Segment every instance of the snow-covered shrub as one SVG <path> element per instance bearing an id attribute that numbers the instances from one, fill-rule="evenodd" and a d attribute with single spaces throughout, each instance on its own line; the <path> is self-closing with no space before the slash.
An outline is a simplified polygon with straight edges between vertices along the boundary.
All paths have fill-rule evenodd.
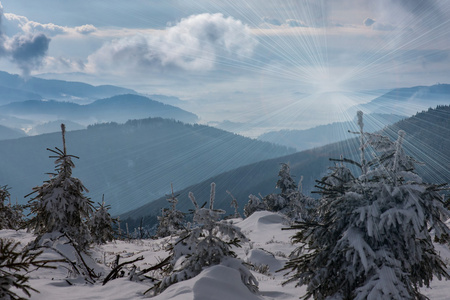
<path id="1" fill-rule="evenodd" d="M 95 209 L 93 215 L 89 221 L 89 226 L 93 242 L 99 244 L 103 244 L 109 241 L 114 240 L 114 236 L 115 232 L 113 228 L 113 224 L 114 224 L 116 220 L 112 218 L 108 211 L 110 207 L 109 205 L 105 205 L 104 201 L 101 202 L 103 203 L 99 203 L 99 207 Z"/>
<path id="2" fill-rule="evenodd" d="M 92 201 L 83 194 L 87 190 L 79 179 L 72 177 L 72 170 L 75 166 L 71 159 L 79 157 L 67 154 L 65 140 L 65 127 L 62 123 L 63 150 L 56 147 L 55 150 L 51 149 L 46 149 L 57 155 L 49 158 L 56 158 L 55 162 L 55 166 L 56 173 L 50 173 L 52 177 L 41 186 L 34 187 L 32 194 L 38 194 L 28 202 L 31 212 L 34 216 L 30 220 L 27 227 L 38 235 L 36 242 L 39 242 L 40 237 L 46 233 L 59 232 L 67 234 L 77 245 L 78 249 L 82 250 L 86 249 L 91 241 L 90 231 L 87 224 L 93 210 L 92 205 Z"/>
<path id="3" fill-rule="evenodd" d="M 192 278 L 199 274 L 205 268 L 219 264 L 239 270 L 243 282 L 251 291 L 256 292 L 258 283 L 254 277 L 241 260 L 237 258 L 231 247 L 240 247 L 240 242 L 247 240 L 240 230 L 230 222 L 219 220 L 226 211 L 214 209 L 214 202 L 215 184 L 211 183 L 211 191 L 210 204 L 208 208 L 203 207 L 199 207 L 193 193 L 189 193 L 189 197 L 195 207 L 193 219 L 194 224 L 192 228 L 186 230 L 176 241 L 171 247 L 171 251 L 169 265 L 169 275 L 164 278 L 156 285 L 154 289 L 156 293 L 160 293 L 174 283 Z"/>
<path id="4" fill-rule="evenodd" d="M 177 195 L 174 194 L 173 190 L 173 186 L 171 186 L 172 192 L 171 196 L 166 200 L 171 204 L 170 208 L 162 208 L 162 215 L 157 217 L 159 223 L 156 232 L 155 236 L 159 238 L 166 237 L 178 233 L 185 228 L 185 214 L 182 212 L 176 209 L 176 205 L 178 202 Z"/>
<path id="5" fill-rule="evenodd" d="M 381 136 L 363 132 L 362 114 L 359 114 L 361 159 L 359 163 L 343 158 L 336 160 L 338 164 L 333 168 L 331 173 L 318 182 L 322 196 L 322 204 L 319 208 L 319 220 L 315 222 L 305 222 L 291 227 L 299 230 L 293 237 L 294 242 L 302 244 L 293 252 L 285 268 L 291 274 L 288 282 L 295 282 L 299 285 L 307 284 L 307 293 L 304 298 L 325 299 L 426 299 L 418 290 L 424 285 L 428 287 L 433 277 L 442 278 L 450 278 L 445 269 L 445 265 L 434 249 L 429 230 L 434 229 L 436 236 L 449 241 L 449 229 L 443 222 L 450 214 L 448 210 L 444 208 L 442 198 L 439 192 L 442 186 L 424 183 L 414 171 L 414 161 L 402 151 L 402 143 L 404 132 L 400 132 L 398 140 L 394 143 Z M 352 163 L 360 168 L 362 174 L 356 178 L 343 162 Z M 363 151 L 369 147 L 379 154 L 372 160 L 367 162 Z"/>

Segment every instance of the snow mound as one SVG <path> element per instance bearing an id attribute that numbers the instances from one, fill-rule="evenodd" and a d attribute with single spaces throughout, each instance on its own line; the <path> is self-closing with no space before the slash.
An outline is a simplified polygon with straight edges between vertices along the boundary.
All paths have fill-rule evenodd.
<path id="1" fill-rule="evenodd" d="M 283 262 L 278 259 L 272 254 L 262 249 L 251 249 L 246 257 L 246 261 L 256 266 L 267 265 L 269 268 L 269 273 L 273 273 L 280 269 L 284 266 L 284 262 Z"/>
<path id="2" fill-rule="evenodd" d="M 163 300 L 167 299 L 176 300 L 222 300 L 226 299 L 241 300 L 261 300 L 264 299 L 250 292 L 248 288 L 242 283 L 241 277 L 239 271 L 236 270 L 223 265 L 215 265 L 204 270 L 197 276 L 191 279 L 177 283 L 171 286 L 161 294 L 153 298 L 155 300 Z"/>
<path id="3" fill-rule="evenodd" d="M 267 231 L 272 232 L 280 233 L 281 228 L 288 227 L 288 220 L 282 215 L 277 213 L 266 211 L 257 211 L 243 221 L 238 223 L 238 225 L 244 233 L 248 233 L 265 231 L 267 234 Z"/>

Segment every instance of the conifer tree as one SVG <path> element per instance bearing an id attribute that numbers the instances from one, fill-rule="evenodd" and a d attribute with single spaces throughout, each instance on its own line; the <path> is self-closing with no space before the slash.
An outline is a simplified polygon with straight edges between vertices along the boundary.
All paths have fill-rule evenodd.
<path id="1" fill-rule="evenodd" d="M 247 217 L 248 217 L 256 211 L 260 211 L 267 210 L 267 206 L 265 202 L 263 201 L 258 197 L 252 194 L 250 194 L 249 197 L 249 199 L 247 203 L 244 207 L 244 216 Z"/>
<path id="2" fill-rule="evenodd" d="M 309 216 L 316 208 L 318 204 L 318 201 L 310 197 L 305 196 L 300 190 L 290 174 L 290 168 L 288 164 L 282 163 L 278 174 L 279 178 L 275 186 L 281 190 L 279 194 L 273 193 L 266 196 L 261 199 L 253 195 L 250 195 L 248 203 L 244 206 L 244 213 L 246 217 L 250 216 L 253 212 L 260 210 L 265 210 L 283 213 L 294 221 L 309 220 L 313 217 Z"/>
<path id="3" fill-rule="evenodd" d="M 434 228 L 436 236 L 448 242 L 450 229 L 442 222 L 450 216 L 449 210 L 444 208 L 442 198 L 439 193 L 444 185 L 427 184 L 414 172 L 414 160 L 405 154 L 402 148 L 404 132 L 399 132 L 399 138 L 395 143 L 378 134 L 368 134 L 363 131 L 362 113 L 358 113 L 358 118 L 361 154 L 359 163 L 345 158 L 337 159 L 331 173 L 318 182 L 318 187 L 322 196 L 322 204 L 319 209 L 319 217 L 317 222 L 304 222 L 291 227 L 299 230 L 292 239 L 301 245 L 292 254 L 285 268 L 291 274 L 288 282 L 295 282 L 299 285 L 307 284 L 307 293 L 303 298 L 327 299 L 425 299 L 418 289 L 424 285 L 428 287 L 433 277 L 450 278 L 444 263 L 435 251 L 429 231 Z M 361 170 L 361 176 L 354 176 L 344 163 L 352 163 Z M 372 160 L 366 161 L 367 149 L 375 151 L 378 155 Z"/>
<path id="4" fill-rule="evenodd" d="M 108 211 L 111 207 L 109 205 L 105 205 L 104 196 L 103 194 L 102 204 L 99 203 L 99 207 L 95 209 L 93 215 L 89 221 L 89 226 L 93 242 L 97 244 L 103 244 L 109 241 L 114 240 L 114 231 L 113 226 L 116 220 L 112 218 Z"/>
<path id="5" fill-rule="evenodd" d="M 183 233 L 172 246 L 171 251 L 168 271 L 169 275 L 162 279 L 154 288 L 155 292 L 158 294 L 174 283 L 192 278 L 199 274 L 204 268 L 220 264 L 239 270 L 243 282 L 252 292 L 256 292 L 258 283 L 251 273 L 231 249 L 232 246 L 240 247 L 240 242 L 247 240 L 240 230 L 230 222 L 219 220 L 226 211 L 214 209 L 215 187 L 215 183 L 211 183 L 211 187 L 210 204 L 208 208 L 199 206 L 192 192 L 188 194 L 195 208 L 193 218 L 194 226 Z"/>
<path id="6" fill-rule="evenodd" d="M 30 220 L 27 227 L 39 235 L 36 240 L 38 243 L 43 234 L 57 232 L 67 234 L 76 244 L 78 250 L 85 250 L 91 241 L 91 236 L 88 226 L 88 222 L 93 210 L 92 205 L 92 201 L 83 194 L 87 190 L 79 179 L 72 177 L 72 170 L 75 166 L 71 159 L 79 157 L 67 154 L 65 139 L 65 125 L 61 124 L 63 144 L 63 150 L 56 147 L 48 150 L 55 154 L 49 158 L 55 158 L 55 169 L 56 173 L 50 173 L 51 178 L 42 185 L 34 188 L 32 193 L 28 195 L 35 194 L 37 195 L 29 201 L 30 212 L 34 215 Z"/>
<path id="7" fill-rule="evenodd" d="M 175 195 L 173 189 L 173 185 L 171 185 L 171 192 L 172 190 L 171 196 L 166 200 L 171 204 L 170 208 L 162 208 L 162 215 L 157 217 L 159 222 L 157 230 L 155 236 L 159 238 L 166 237 L 178 233 L 185 228 L 185 214 L 182 212 L 176 209 L 176 205 L 178 202 L 177 195 Z"/>
<path id="8" fill-rule="evenodd" d="M 22 226 L 24 221 L 23 210 L 23 206 L 18 204 L 12 205 L 10 197 L 9 188 L 6 186 L 0 186 L 0 229 L 18 229 Z"/>

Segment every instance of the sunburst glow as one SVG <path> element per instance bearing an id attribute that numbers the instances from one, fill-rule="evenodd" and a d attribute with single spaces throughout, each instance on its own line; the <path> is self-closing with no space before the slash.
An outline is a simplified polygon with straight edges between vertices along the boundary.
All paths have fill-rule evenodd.
<path id="1" fill-rule="evenodd" d="M 415 100 L 419 95 L 413 95 L 403 101 L 398 102 L 399 94 L 387 96 L 381 106 L 368 105 L 369 102 L 395 88 L 432 85 L 449 82 L 450 74 L 450 2 L 446 0 L 377 1 L 339 0 L 264 0 L 130 1 L 115 1 L 111 4 L 94 1 L 89 6 L 82 1 L 66 1 L 62 4 L 51 0 L 43 1 L 54 5 L 55 13 L 49 14 L 46 6 L 33 1 L 3 0 L 1 39 L 6 42 L 0 52 L 6 59 L 0 60 L 0 70 L 48 78 L 83 81 L 92 84 L 113 84 L 133 89 L 143 94 L 157 94 L 175 96 L 182 100 L 176 105 L 198 115 L 201 123 L 218 126 L 231 124 L 237 133 L 254 138 L 266 132 L 282 130 L 304 130 L 320 125 L 354 120 L 356 109 L 363 109 L 366 114 L 377 113 L 394 114 L 406 117 L 428 108 L 429 104 Z M 162 172 L 167 165 L 173 168 L 183 159 L 190 159 L 194 152 L 155 167 L 155 172 Z M 435 164 L 442 160 L 448 163 L 448 153 L 429 153 L 429 160 Z M 429 147 L 420 140 L 407 145 L 428 154 Z M 115 151 L 148 151 L 148 145 L 138 150 L 124 147 Z M 143 184 L 155 175 L 138 174 Z M 342 139 L 353 137 L 343 127 Z M 33 49 L 38 53 L 34 56 L 27 56 Z M 28 49 L 21 49 L 18 45 L 30 45 Z"/>

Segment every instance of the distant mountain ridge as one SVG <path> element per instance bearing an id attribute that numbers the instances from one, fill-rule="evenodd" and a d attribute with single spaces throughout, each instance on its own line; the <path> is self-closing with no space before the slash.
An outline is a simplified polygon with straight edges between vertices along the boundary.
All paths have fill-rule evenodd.
<path id="1" fill-rule="evenodd" d="M 34 77 L 24 78 L 18 75 L 10 74 L 6 72 L 0 71 L 0 93 L 0 104 L 7 104 L 13 102 L 27 100 L 52 99 L 66 101 L 78 101 L 83 102 L 110 97 L 120 94 L 138 94 L 133 90 L 110 85 L 106 85 L 94 86 L 86 83 L 49 79 L 43 79 Z"/>
<path id="2" fill-rule="evenodd" d="M 14 129 L 4 126 L 0 125 L 0 140 L 14 139 L 27 136 L 24 132 L 20 130 Z"/>
<path id="3" fill-rule="evenodd" d="M 394 89 L 381 96 L 376 98 L 368 103 L 353 107 L 348 110 L 350 114 L 354 114 L 357 110 L 361 110 L 366 113 L 387 113 L 410 116 L 425 109 L 439 105 L 450 105 L 450 84 L 437 84 L 432 86 L 418 86 L 407 88 L 400 88 Z"/>
<path id="4" fill-rule="evenodd" d="M 146 97 L 132 94 L 124 94 L 115 96 L 108 98 L 97 100 L 89 104 L 82 105 L 71 102 L 61 102 L 52 100 L 48 101 L 40 100 L 31 100 L 11 103 L 6 105 L 0 106 L 0 111 L 4 114 L 24 119 L 53 121 L 59 119 L 63 119 L 87 125 L 95 123 L 108 122 L 125 122 L 130 119 L 136 119 L 152 117 L 158 117 L 174 119 L 189 123 L 197 122 L 198 117 L 194 114 L 173 106 L 164 104 Z"/>
<path id="5" fill-rule="evenodd" d="M 348 139 L 348 130 L 357 131 L 357 126 L 355 121 L 349 121 L 345 122 L 337 122 L 330 124 L 317 126 L 306 130 L 288 130 L 274 131 L 263 134 L 258 137 L 259 140 L 271 142 L 277 144 L 295 148 L 299 151 L 313 148 Z M 365 130 L 368 132 L 373 132 L 379 130 L 404 118 L 403 116 L 388 114 L 371 114 L 365 116 Z"/>
<path id="6" fill-rule="evenodd" d="M 112 206 L 112 213 L 117 213 L 136 208 L 165 194 L 171 183 L 178 189 L 200 182 L 217 174 L 258 161 L 293 153 L 295 150 L 255 140 L 203 125 L 191 125 L 172 120 L 157 118 L 129 121 L 124 124 L 113 123 L 93 125 L 84 130 L 68 131 L 66 135 L 68 153 L 81 157 L 75 162 L 74 176 L 79 178 L 91 192 L 87 194 L 96 203 L 105 195 L 106 202 Z M 49 177 L 45 174 L 54 170 L 54 160 L 47 157 L 52 154 L 45 148 L 61 147 L 61 133 L 52 133 L 12 140 L 0 141 L 0 185 L 8 185 L 13 199 L 18 199 L 20 204 L 27 201 L 22 197 L 31 192 L 32 187 L 39 185 Z"/>

